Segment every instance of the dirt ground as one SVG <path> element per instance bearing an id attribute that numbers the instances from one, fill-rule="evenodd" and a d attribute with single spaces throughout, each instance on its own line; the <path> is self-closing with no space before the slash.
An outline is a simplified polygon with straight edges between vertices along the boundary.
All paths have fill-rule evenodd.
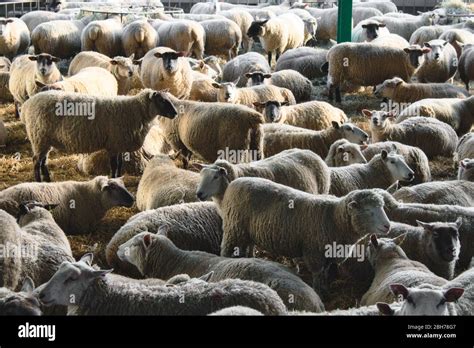
<path id="1" fill-rule="evenodd" d="M 8 146 L 0 149 L 0 190 L 21 183 L 33 180 L 32 153 L 23 124 L 14 117 L 14 104 L 0 104 L 0 117 L 4 120 L 8 133 Z M 89 235 L 69 236 L 74 256 L 78 258 L 87 252 L 94 252 L 97 264 L 104 268 L 108 268 L 106 263 L 104 250 L 108 242 L 117 230 L 132 216 L 138 212 L 135 206 L 131 208 L 113 208 Z M 53 150 L 49 158 L 49 165 L 53 181 L 78 180 L 82 181 L 91 179 L 92 177 L 82 174 L 77 169 L 77 156 L 64 154 Z M 339 105 L 356 124 L 368 131 L 368 121 L 360 115 L 363 108 L 378 109 L 381 101 L 373 96 L 370 87 L 367 92 L 345 95 L 342 105 Z M 441 180 L 454 179 L 456 175 L 451 158 L 440 158 L 430 163 L 434 180 Z M 354 297 L 350 292 L 340 287 L 338 293 L 334 293 L 326 304 L 327 309 L 355 306 Z M 314 100 L 326 100 L 325 91 L 322 81 L 314 81 Z M 124 180 L 127 187 L 132 193 L 136 193 L 139 177 L 125 175 Z M 264 257 L 269 257 L 263 253 L 259 254 Z M 306 275 L 304 280 L 309 280 Z"/>

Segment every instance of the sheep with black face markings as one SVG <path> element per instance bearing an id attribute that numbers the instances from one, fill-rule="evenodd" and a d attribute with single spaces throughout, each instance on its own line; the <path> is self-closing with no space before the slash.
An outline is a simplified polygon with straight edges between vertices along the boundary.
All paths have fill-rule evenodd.
<path id="1" fill-rule="evenodd" d="M 335 142 L 330 146 L 328 154 L 325 159 L 326 164 L 330 167 L 340 167 L 347 166 L 352 164 L 361 163 L 367 163 L 366 159 L 362 153 L 359 145 L 354 144 L 350 142 L 346 139 L 340 139 Z"/>
<path id="2" fill-rule="evenodd" d="M 389 284 L 398 283 L 407 286 L 415 286 L 425 284 L 430 284 L 436 286 L 442 286 L 449 282 L 447 280 L 436 275 L 420 262 L 409 259 L 405 253 L 399 245 L 403 242 L 403 234 L 394 239 L 379 239 L 373 234 L 367 251 L 368 259 L 375 271 L 375 276 L 369 289 L 364 295 L 361 300 L 361 305 L 365 306 L 369 305 L 373 305 L 379 302 L 386 302 L 390 303 L 396 300 L 390 289 Z"/>
<path id="3" fill-rule="evenodd" d="M 265 58 L 260 54 L 256 52 L 250 52 L 240 55 L 229 61 L 224 65 L 223 69 L 222 82 L 234 82 L 239 87 L 246 87 L 248 80 L 245 74 L 255 71 L 261 71 L 264 73 L 270 73 L 271 69 Z"/>
<path id="4" fill-rule="evenodd" d="M 113 74 L 117 81 L 118 85 L 118 95 L 126 95 L 131 88 L 132 80 L 137 73 L 135 72 L 133 56 L 128 57 L 116 56 L 112 58 L 97 52 L 89 51 L 85 52 L 81 52 L 74 57 L 70 64 L 68 74 L 69 76 L 77 74 L 78 72 L 87 67 L 98 67 L 106 69 Z"/>
<path id="5" fill-rule="evenodd" d="M 354 191 L 342 198 L 322 195 L 313 195 L 261 178 L 239 178 L 230 183 L 222 199 L 218 204 L 223 221 L 223 236 L 220 256 L 248 256 L 249 248 L 254 244 L 267 251 L 292 258 L 302 257 L 313 276 L 313 288 L 318 289 L 321 269 L 327 261 L 324 250 L 326 245 L 335 242 L 341 244 L 351 244 L 360 236 L 367 233 L 387 233 L 389 228 L 389 221 L 384 212 L 382 196 L 369 190 Z M 271 205 L 262 205 L 262 202 L 272 202 Z M 322 222 L 331 221 L 330 226 Z M 285 232 L 292 230 L 291 235 Z M 313 227 L 308 229 L 309 224 Z"/>
<path id="6" fill-rule="evenodd" d="M 386 188 L 398 180 L 410 181 L 414 178 L 414 173 L 408 166 L 404 160 L 403 156 L 382 150 L 381 154 L 375 156 L 366 164 L 355 164 L 343 167 L 331 168 L 331 186 L 330 193 L 336 196 L 343 196 L 357 189 L 382 188 Z"/>
<path id="7" fill-rule="evenodd" d="M 272 156 L 282 151 L 294 148 L 307 149 L 314 152 L 324 159 L 327 155 L 331 144 L 337 140 L 345 138 L 354 143 L 362 144 L 368 139 L 368 135 L 358 127 L 350 123 L 345 123 L 341 125 L 333 121 L 331 127 L 321 131 L 315 131 L 283 124 L 262 124 L 263 134 L 263 148 L 265 157 Z"/>
<path id="8" fill-rule="evenodd" d="M 157 115 L 173 118 L 177 116 L 177 111 L 167 94 L 146 89 L 134 96 L 107 97 L 86 95 L 56 91 L 48 91 L 37 94 L 24 104 L 22 116 L 25 122 L 28 137 L 32 144 L 35 165 L 34 170 L 36 181 L 42 181 L 41 173 L 46 181 L 50 180 L 49 172 L 46 163 L 48 154 L 53 144 L 57 148 L 67 153 L 90 153 L 100 150 L 107 150 L 111 159 L 112 177 L 117 177 L 121 175 L 122 159 L 121 153 L 137 151 L 142 146 L 145 138 Z M 80 105 L 94 105 L 93 115 L 84 115 L 84 110 L 74 110 L 73 117 L 58 117 L 58 106 L 66 103 Z M 88 138 L 88 143 L 82 140 Z"/>
<path id="9" fill-rule="evenodd" d="M 109 274 L 112 270 L 97 270 L 91 266 L 91 255 L 85 255 L 79 262 L 64 262 L 55 274 L 41 289 L 38 296 L 41 302 L 46 305 L 63 305 L 76 307 L 76 314 L 81 315 L 175 315 L 179 313 L 183 315 L 205 315 L 230 306 L 241 305 L 253 308 L 267 315 L 281 315 L 286 313 L 286 308 L 277 293 L 264 284 L 234 279 L 229 279 L 216 283 L 208 283 L 204 281 L 195 279 L 172 286 L 146 285 L 135 282 L 114 282 L 114 274 Z M 71 304 L 71 294 L 75 295 L 75 302 Z M 219 293 L 218 301 L 215 293 Z M 186 301 L 182 301 L 183 295 Z"/>
<path id="10" fill-rule="evenodd" d="M 204 166 L 201 172 L 201 179 L 196 191 L 197 195 L 200 200 L 206 200 L 214 196 L 218 201 L 221 200 L 229 184 L 234 180 L 240 177 L 256 177 L 265 178 L 277 183 L 310 193 L 317 194 L 328 194 L 330 185 L 330 172 L 326 165 L 319 156 L 308 150 L 291 149 L 261 160 L 248 163 L 232 164 L 225 160 L 218 160 L 211 165 Z"/>
<path id="11" fill-rule="evenodd" d="M 392 123 L 390 119 L 394 117 L 392 113 L 381 111 L 370 111 L 365 109 L 361 111 L 365 116 L 371 119 L 370 125 L 372 138 L 373 142 L 378 142 L 388 140 L 400 142 L 407 145 L 419 147 L 425 153 L 428 158 L 432 158 L 436 156 L 441 156 L 452 157 L 457 143 L 457 136 L 452 127 L 434 118 L 422 117 L 413 117 L 396 124 Z"/>
<path id="12" fill-rule="evenodd" d="M 341 125 L 349 121 L 346 115 L 342 110 L 332 106 L 328 103 L 319 101 L 312 101 L 289 106 L 286 102 L 280 102 L 276 100 L 269 100 L 263 103 L 255 103 L 257 110 L 262 109 L 267 122 L 270 122 L 284 124 L 319 131 L 327 129 L 332 126 L 332 121 L 341 124 Z"/>
<path id="13" fill-rule="evenodd" d="M 421 184 L 409 187 L 403 187 L 396 191 L 393 195 L 396 199 L 405 203 L 443 204 L 470 207 L 474 206 L 474 183 L 469 181 L 461 180 L 454 180 L 452 181 L 438 181 Z"/>
<path id="14" fill-rule="evenodd" d="M 390 34 L 389 30 L 387 29 L 385 24 L 379 21 L 376 21 L 369 18 L 358 23 L 353 30 L 352 35 L 352 42 L 370 42 L 378 37 L 383 36 Z"/>
<path id="15" fill-rule="evenodd" d="M 186 250 L 199 250 L 215 254 L 219 254 L 222 237 L 222 220 L 219 215 L 215 204 L 211 202 L 201 202 L 197 203 L 185 203 L 177 205 L 164 207 L 153 210 L 145 211 L 136 215 L 131 218 L 117 231 L 108 244 L 105 251 L 107 262 L 113 269 L 118 269 L 130 276 L 139 277 L 138 272 L 128 264 L 121 261 L 117 256 L 117 251 L 119 246 L 141 232 L 146 231 L 163 235 L 170 239 L 178 248 Z"/>
<path id="16" fill-rule="evenodd" d="M 435 274 L 446 279 L 454 278 L 455 266 L 459 256 L 461 246 L 459 240 L 459 234 L 458 230 L 462 223 L 462 219 L 458 218 L 455 222 L 441 222 L 425 223 L 417 220 L 418 227 L 399 223 L 392 223 L 388 235 L 389 238 L 394 238 L 403 235 L 403 241 L 400 245 L 403 250 L 409 259 L 423 263 Z"/>
<path id="17" fill-rule="evenodd" d="M 211 272 L 210 282 L 217 282 L 227 279 L 238 279 L 255 281 L 267 285 L 276 291 L 289 309 L 306 310 L 317 312 L 324 310 L 324 306 L 319 297 L 313 290 L 288 268 L 275 262 L 252 258 L 242 258 L 236 259 L 226 258 L 199 251 L 188 251 L 179 249 L 166 237 L 145 232 L 138 235 L 121 245 L 118 251 L 118 257 L 123 261 L 128 262 L 136 267 L 144 277 L 167 279 L 181 273 L 194 277 Z"/>

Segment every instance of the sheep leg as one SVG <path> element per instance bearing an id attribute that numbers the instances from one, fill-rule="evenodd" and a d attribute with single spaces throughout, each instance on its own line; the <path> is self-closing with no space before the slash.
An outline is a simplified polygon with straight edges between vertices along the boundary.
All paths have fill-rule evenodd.
<path id="1" fill-rule="evenodd" d="M 15 107 L 15 116 L 18 120 L 20 117 L 20 107 L 19 102 L 15 101 L 14 103 Z"/>
<path id="2" fill-rule="evenodd" d="M 268 60 L 269 66 L 271 66 L 272 58 L 272 52 L 268 52 Z"/>
<path id="3" fill-rule="evenodd" d="M 336 102 L 341 103 L 342 100 L 341 97 L 340 87 L 338 85 L 336 88 L 335 86 Z"/>
<path id="4" fill-rule="evenodd" d="M 334 87 L 333 85 L 329 85 L 328 90 L 328 97 L 330 101 L 333 101 L 334 99 Z"/>
<path id="5" fill-rule="evenodd" d="M 118 177 L 122 176 L 123 160 L 123 154 L 119 153 L 121 154 L 117 155 L 117 172 L 116 177 Z"/>
<path id="6" fill-rule="evenodd" d="M 41 172 L 42 164 L 43 162 L 45 167 L 47 165 L 46 164 L 45 160 L 47 156 L 48 151 L 43 151 L 38 154 L 33 156 L 34 167 L 34 171 L 35 181 L 38 182 L 42 182 Z M 47 179 L 49 179 L 49 172 L 48 175 Z"/>
<path id="7" fill-rule="evenodd" d="M 111 176 L 111 178 L 116 178 L 118 163 L 118 159 L 117 155 L 113 154 L 110 157 Z"/>
<path id="8" fill-rule="evenodd" d="M 45 182 L 51 182 L 51 180 L 49 170 L 47 166 L 47 156 L 45 156 L 42 160 L 40 164 L 41 173 L 43 176 Z"/>
<path id="9" fill-rule="evenodd" d="M 250 255 L 248 253 L 250 248 L 254 245 L 246 242 L 245 233 L 242 233 L 242 230 L 237 226 L 227 226 L 223 225 L 224 231 L 223 238 L 221 244 L 221 256 L 238 258 L 241 257 L 247 257 Z"/>
<path id="10" fill-rule="evenodd" d="M 276 60 L 277 62 L 281 54 L 278 50 L 276 53 Z"/>

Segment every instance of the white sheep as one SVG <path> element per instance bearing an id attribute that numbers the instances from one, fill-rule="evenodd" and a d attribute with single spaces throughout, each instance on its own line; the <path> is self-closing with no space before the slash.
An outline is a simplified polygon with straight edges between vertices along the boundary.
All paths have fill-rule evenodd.
<path id="1" fill-rule="evenodd" d="M 130 56 L 133 54 L 135 59 L 140 59 L 150 50 L 156 47 L 158 40 L 158 34 L 151 24 L 147 20 L 143 19 L 134 21 L 124 26 L 121 36 L 121 41 L 123 46 L 123 50 L 126 56 Z"/>
<path id="2" fill-rule="evenodd" d="M 325 75 L 326 74 L 320 70 L 321 66 L 325 63 L 328 50 L 310 47 L 301 47 L 299 48 L 291 49 L 282 54 L 278 60 L 275 67 L 275 71 L 278 71 L 290 69 L 294 70 L 311 80 Z"/>
<path id="3" fill-rule="evenodd" d="M 259 37 L 261 41 L 263 49 L 267 53 L 268 63 L 270 66 L 272 62 L 272 56 L 273 52 L 277 61 L 280 55 L 288 49 L 300 47 L 303 45 L 305 37 L 305 26 L 303 20 L 295 14 L 290 13 L 286 13 L 276 17 L 259 21 L 254 21 L 248 30 L 247 34 L 251 37 Z"/>
<path id="4" fill-rule="evenodd" d="M 124 152 L 132 152 L 137 150 L 143 145 L 144 139 L 157 115 L 173 118 L 178 114 L 167 94 L 146 89 L 134 96 L 104 97 L 70 93 L 59 91 L 48 91 L 40 93 L 31 98 L 23 106 L 22 117 L 25 123 L 28 137 L 32 143 L 35 166 L 34 171 L 36 181 L 42 181 L 41 172 L 46 181 L 50 180 L 49 172 L 46 163 L 48 154 L 52 145 L 67 153 L 90 153 L 100 150 L 107 150 L 111 159 L 112 178 L 120 176 L 123 161 L 120 154 Z M 87 134 L 87 142 L 78 134 Z M 67 105 L 81 105 L 72 110 Z M 58 115 L 62 115 L 61 122 L 58 122 Z"/>
<path id="5" fill-rule="evenodd" d="M 375 234 L 371 236 L 371 241 L 367 251 L 368 259 L 375 271 L 375 276 L 369 289 L 364 295 L 361 300 L 361 305 L 365 306 L 369 305 L 373 305 L 379 302 L 386 302 L 390 303 L 396 300 L 390 289 L 389 284 L 398 283 L 407 286 L 415 286 L 425 284 L 430 284 L 436 286 L 442 286 L 446 284 L 447 280 L 434 274 L 421 262 L 410 260 L 399 245 L 403 242 L 404 234 L 394 239 L 378 239 Z"/>
<path id="6" fill-rule="evenodd" d="M 17 55 L 26 53 L 27 50 L 30 44 L 30 33 L 27 26 L 22 20 L 15 18 L 0 18 L 0 55 L 5 56 L 12 60 Z"/>
<path id="7" fill-rule="evenodd" d="M 368 135 L 355 125 L 348 123 L 342 125 L 333 121 L 331 127 L 321 131 L 315 131 L 283 124 L 262 124 L 263 134 L 263 146 L 265 157 L 272 156 L 287 149 L 296 148 L 311 150 L 324 159 L 327 155 L 331 144 L 337 140 L 345 138 L 352 142 L 359 144 L 363 143 L 368 139 Z"/>
<path id="8" fill-rule="evenodd" d="M 135 75 L 137 75 L 134 67 L 135 61 L 133 60 L 134 56 L 126 57 L 118 56 L 111 58 L 98 52 L 88 51 L 81 52 L 74 57 L 69 66 L 68 72 L 69 76 L 77 74 L 78 72 L 87 67 L 98 67 L 103 68 L 111 72 L 117 80 L 118 86 L 118 94 L 122 95 L 126 95 L 131 88 L 132 81 Z"/>
<path id="9" fill-rule="evenodd" d="M 149 51 L 145 56 L 141 65 L 140 77 L 145 87 L 157 90 L 166 90 L 173 95 L 179 98 L 188 98 L 191 89 L 193 77 L 191 68 L 184 56 L 184 52 L 177 52 L 171 49 L 164 47 L 158 47 Z"/>
<path id="10" fill-rule="evenodd" d="M 385 24 L 390 33 L 393 33 L 399 35 L 405 39 L 409 40 L 413 33 L 419 28 L 423 26 L 429 26 L 437 23 L 434 22 L 440 17 L 436 13 L 432 12 L 427 12 L 420 15 L 413 19 L 411 18 L 400 18 L 385 16 L 376 16 L 371 18 L 371 20 L 379 21 Z"/>
<path id="11" fill-rule="evenodd" d="M 474 44 L 474 34 L 470 30 L 460 29 L 451 29 L 446 31 L 441 35 L 439 37 L 440 40 L 444 40 L 448 42 L 455 48 L 458 59 L 462 55 L 463 46 L 467 44 Z"/>
<path id="12" fill-rule="evenodd" d="M 361 111 L 365 116 L 371 119 L 370 126 L 373 143 L 388 140 L 397 141 L 407 145 L 419 147 L 425 153 L 428 158 L 432 158 L 436 156 L 443 156 L 452 157 L 457 143 L 457 136 L 452 127 L 434 118 L 422 117 L 413 117 L 396 124 L 392 123 L 393 114 L 383 111 L 370 111 L 365 109 Z"/>
<path id="13" fill-rule="evenodd" d="M 22 261 L 21 254 L 17 252 L 10 252 L 10 255 L 3 255 L 0 259 L 0 286 L 10 289 L 16 289 L 20 285 L 21 277 Z M 0 220 L 2 228 L 0 232 L 0 242 L 4 249 L 7 250 L 20 249 L 22 243 L 21 236 L 22 232 L 14 217 L 1 208 L 0 211 Z"/>
<path id="14" fill-rule="evenodd" d="M 215 283 L 210 283 L 197 279 L 169 286 L 151 285 L 142 284 L 138 281 L 120 282 L 115 281 L 111 270 L 98 270 L 91 266 L 91 256 L 86 254 L 79 262 L 64 262 L 55 274 L 41 289 L 38 296 L 41 302 L 46 305 L 56 305 L 75 306 L 77 315 L 177 315 L 204 315 L 209 314 L 216 310 L 235 305 L 249 306 L 267 315 L 281 315 L 286 313 L 285 306 L 275 291 L 263 284 L 255 282 L 230 279 Z M 219 293 L 219 301 L 215 300 L 215 293 Z M 187 299 L 184 303 L 180 300 L 183 296 Z M 75 300 L 71 301 L 72 293 Z"/>
<path id="15" fill-rule="evenodd" d="M 280 102 L 276 100 L 270 100 L 264 103 L 256 103 L 257 110 L 263 108 L 263 113 L 267 121 L 276 123 L 285 124 L 317 131 L 324 130 L 331 127 L 333 121 L 342 124 L 348 122 L 348 119 L 344 111 L 333 106 L 328 103 L 319 101 L 313 101 L 292 105 L 287 105 L 287 102 Z"/>
<path id="16" fill-rule="evenodd" d="M 465 84 L 467 92 L 469 89 L 469 85 L 470 81 L 474 80 L 474 44 L 463 45 L 462 53 L 459 60 L 458 69 L 460 78 Z"/>
<path id="17" fill-rule="evenodd" d="M 253 39 L 248 36 L 247 32 L 253 21 L 253 16 L 249 12 L 244 9 L 240 8 L 232 8 L 234 9 L 219 12 L 219 15 L 223 16 L 228 19 L 234 21 L 240 28 L 242 35 L 242 46 L 245 53 L 250 51 L 252 47 L 253 43 Z"/>
<path id="18" fill-rule="evenodd" d="M 330 146 L 328 154 L 325 159 L 326 164 L 330 167 L 340 167 L 358 163 L 368 163 L 361 151 L 361 147 L 348 141 L 347 139 L 340 139 L 335 142 Z"/>
<path id="19" fill-rule="evenodd" d="M 459 162 L 459 168 L 458 172 L 457 179 L 460 180 L 474 181 L 474 159 L 470 159 L 466 158 Z"/>
<path id="20" fill-rule="evenodd" d="M 60 20 L 67 20 L 72 19 L 70 15 L 65 14 L 61 14 L 49 11 L 36 11 L 31 11 L 24 14 L 20 18 L 27 26 L 31 34 L 35 28 L 39 25 L 46 22 Z"/>
<path id="21" fill-rule="evenodd" d="M 437 39 L 439 40 L 433 40 L 424 43 L 425 48 L 428 52 L 424 53 L 425 58 L 423 63 L 418 70 L 415 75 L 418 81 L 422 83 L 431 82 L 436 82 L 440 83 L 448 81 L 452 82 L 452 80 L 457 70 L 458 62 L 456 51 L 452 45 L 446 41 Z"/>
<path id="22" fill-rule="evenodd" d="M 234 306 L 232 307 L 228 307 L 214 312 L 208 315 L 213 316 L 263 316 L 263 313 L 260 312 L 248 307 L 238 306 Z"/>
<path id="23" fill-rule="evenodd" d="M 59 204 L 53 211 L 53 215 L 59 226 L 69 234 L 74 234 L 92 232 L 93 226 L 101 220 L 105 215 L 107 211 L 116 206 L 124 206 L 129 207 L 133 205 L 134 199 L 132 195 L 126 189 L 121 179 L 109 179 L 103 176 L 100 176 L 86 182 L 68 181 L 56 183 L 24 183 L 12 186 L 0 192 L 0 201 L 11 200 L 19 204 L 25 201 L 35 201 Z"/>
<path id="24" fill-rule="evenodd" d="M 166 237 L 145 232 L 139 234 L 120 246 L 117 256 L 123 261 L 128 262 L 136 267 L 142 275 L 148 278 L 168 279 L 179 274 L 187 274 L 191 277 L 198 277 L 211 271 L 210 282 L 217 282 L 227 279 L 238 279 L 254 281 L 268 285 L 275 290 L 288 308 L 299 310 L 307 310 L 317 312 L 324 310 L 324 306 L 319 297 L 311 288 L 289 269 L 275 262 L 252 258 L 246 258 L 234 259 L 221 257 L 199 251 L 188 251 L 179 249 Z"/>
<path id="25" fill-rule="evenodd" d="M 165 21 L 156 20 L 151 23 L 157 32 L 158 34 L 160 45 L 168 47 L 178 52 L 186 52 L 189 56 L 192 52 L 197 59 L 203 59 L 205 46 L 205 31 L 201 24 L 198 23 L 191 20 L 179 19 L 181 20 Z"/>
<path id="26" fill-rule="evenodd" d="M 117 16 L 109 19 L 92 21 L 83 29 L 81 36 L 81 51 L 96 51 L 110 57 L 113 57 L 122 55 L 123 50 L 121 37 L 123 29 L 121 21 Z"/>
<path id="27" fill-rule="evenodd" d="M 469 132 L 459 138 L 454 156 L 454 162 L 457 162 L 456 163 L 461 160 L 468 158 L 474 158 L 474 132 Z"/>
<path id="28" fill-rule="evenodd" d="M 91 17 L 85 17 L 78 20 L 55 20 L 50 22 L 46 22 L 39 25 L 31 32 L 31 41 L 35 49 L 35 54 L 44 53 L 48 53 L 52 55 L 63 59 L 67 59 L 74 56 L 81 51 L 81 34 L 87 24 L 91 21 Z"/>
<path id="29" fill-rule="evenodd" d="M 201 175 L 199 185 L 195 191 L 197 196 L 200 200 L 206 200 L 213 197 L 215 201 L 221 201 L 227 187 L 231 182 L 240 177 L 256 177 L 265 178 L 281 184 L 287 186 L 306 192 L 314 194 L 328 194 L 330 186 L 330 172 L 327 166 L 319 156 L 308 150 L 290 149 L 273 156 L 261 160 L 248 163 L 233 164 L 225 160 L 218 160 L 211 165 L 204 166 L 200 174 Z"/>
<path id="30" fill-rule="evenodd" d="M 472 111 L 474 107 L 474 96 L 461 100 L 457 98 L 433 99 L 425 99 L 414 103 L 403 109 L 397 117 L 395 122 L 400 123 L 406 121 L 413 117 L 420 116 L 426 116 L 430 118 L 435 118 L 440 121 L 451 126 L 456 132 L 460 136 L 470 131 L 471 128 L 474 122 L 474 117 Z"/>
<path id="31" fill-rule="evenodd" d="M 240 55 L 228 62 L 224 65 L 223 69 L 222 82 L 235 82 L 237 85 L 237 87 L 246 87 L 248 80 L 245 74 L 255 71 L 261 71 L 265 73 L 270 73 L 271 69 L 269 65 L 265 59 L 261 54 L 254 52 L 250 52 Z"/>
<path id="32" fill-rule="evenodd" d="M 7 316 L 38 316 L 42 315 L 41 305 L 34 292 L 34 281 L 28 277 L 23 281 L 22 287 L 18 293 L 4 287 L 0 289 L 0 314 Z"/>
<path id="33" fill-rule="evenodd" d="M 381 154 L 374 157 L 366 164 L 355 164 L 348 166 L 331 168 L 331 184 L 330 193 L 338 197 L 343 196 L 355 190 L 361 189 L 378 188 L 386 188 L 398 180 L 407 181 L 411 181 L 414 176 L 414 172 L 408 166 L 404 160 L 403 156 L 382 150 Z"/>
<path id="34" fill-rule="evenodd" d="M 242 33 L 238 24 L 226 18 L 224 19 L 217 19 L 200 22 L 205 32 L 205 52 L 208 54 L 224 57 L 229 61 L 237 56 L 242 42 Z"/>
<path id="35" fill-rule="evenodd" d="M 159 208 L 159 207 L 198 201 L 196 194 L 196 189 L 200 181 L 199 174 L 194 172 L 178 168 L 173 161 L 168 155 L 156 155 L 147 165 L 145 169 L 138 185 L 136 198 L 137 202 L 137 208 L 141 211 Z"/>
<path id="36" fill-rule="evenodd" d="M 6 128 L 4 124 L 2 119 L 0 119 L 0 148 L 5 147 L 7 143 L 8 133 Z"/>

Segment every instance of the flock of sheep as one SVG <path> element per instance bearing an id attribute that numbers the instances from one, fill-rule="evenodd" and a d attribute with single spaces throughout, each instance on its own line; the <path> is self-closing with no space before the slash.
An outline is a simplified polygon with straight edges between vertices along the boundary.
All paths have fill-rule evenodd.
<path id="1" fill-rule="evenodd" d="M 474 315 L 474 132 L 474 96 L 470 96 L 469 81 L 474 79 L 474 23 L 468 20 L 449 25 L 443 8 L 416 15 L 401 13 L 391 1 L 354 2 L 352 43 L 336 43 L 337 8 L 319 9 L 288 0 L 279 5 L 246 6 L 214 1 L 194 4 L 190 12 L 173 17 L 161 11 L 157 18 L 77 16 L 77 8 L 95 3 L 62 2 L 58 12 L 34 11 L 17 18 L 0 18 L 0 98 L 15 105 L 5 125 L 0 119 L 0 144 L 4 157 L 16 156 L 14 129 L 26 137 L 33 166 L 28 166 L 29 182 L 5 185 L 0 193 L 0 315 Z M 72 256 L 71 237 L 94 232 L 109 210 L 136 207 L 133 214 L 107 241 L 102 269 L 93 262 L 93 253 Z M 75 168 L 87 181 L 54 181 L 61 168 L 57 162 L 48 169 L 48 156 L 54 147 L 53 154 L 73 155 Z M 434 159 L 448 162 L 449 181 L 435 181 L 432 177 Z M 362 97 L 362 105 L 351 118 L 345 111 L 348 99 Z M 125 185 L 123 172 L 140 180 L 134 196 Z M 342 292 L 349 300 L 342 309 L 327 308 Z M 322 80 L 328 88 L 316 98 L 315 89 Z M 368 101 L 373 90 L 377 104 Z M 15 168 L 1 168 L 12 175 Z"/>

